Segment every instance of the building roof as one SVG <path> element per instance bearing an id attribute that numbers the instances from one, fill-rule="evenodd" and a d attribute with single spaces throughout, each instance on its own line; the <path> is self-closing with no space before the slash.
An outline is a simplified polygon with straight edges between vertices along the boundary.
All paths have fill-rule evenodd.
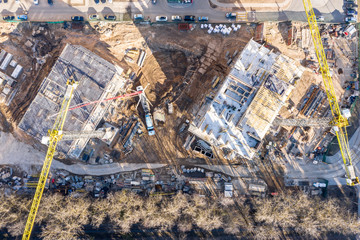
<path id="1" fill-rule="evenodd" d="M 235 63 L 229 74 L 225 79 L 217 94 L 209 105 L 208 109 L 204 116 L 195 120 L 190 127 L 190 131 L 199 137 L 218 147 L 230 149 L 234 153 L 247 158 L 252 158 L 255 152 L 290 93 L 296 80 L 302 76 L 303 69 L 297 67 L 294 61 L 285 56 L 268 49 L 252 40 L 250 40 Z"/>
<path id="2" fill-rule="evenodd" d="M 67 44 L 58 58 L 49 74 L 43 81 L 37 94 L 19 124 L 19 127 L 28 134 L 40 140 L 44 136 L 45 136 L 54 123 L 55 115 L 60 108 L 66 88 L 66 82 L 72 75 L 79 84 L 74 93 L 70 106 L 72 106 L 101 99 L 108 95 L 107 90 L 115 79 L 122 69 L 118 68 L 82 46 Z M 94 114 L 99 112 L 99 108 L 105 108 L 97 104 L 93 104 L 69 112 L 64 127 L 64 131 L 79 131 L 84 130 L 85 126 L 89 130 L 94 130 L 104 114 Z M 58 150 L 68 154 L 73 141 L 59 142 Z M 89 122 L 92 122 L 92 127 L 88 128 Z"/>

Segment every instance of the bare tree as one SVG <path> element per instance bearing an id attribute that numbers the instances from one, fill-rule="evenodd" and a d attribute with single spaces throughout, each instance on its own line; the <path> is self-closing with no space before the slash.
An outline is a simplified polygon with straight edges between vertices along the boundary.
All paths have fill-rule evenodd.
<path id="1" fill-rule="evenodd" d="M 270 240 L 268 239 L 275 240 L 280 239 L 281 233 L 278 227 L 269 225 L 259 225 L 258 227 L 257 225 L 253 232 L 254 234 L 254 238 L 257 240 Z"/>
<path id="2" fill-rule="evenodd" d="M 61 208 L 63 207 L 64 198 L 65 197 L 58 193 L 54 193 L 56 194 L 44 194 L 41 200 L 41 204 L 39 208 L 38 212 L 36 216 L 35 223 L 40 224 L 43 222 L 46 222 L 49 218 L 50 217 Z"/>
<path id="3" fill-rule="evenodd" d="M 268 199 L 267 198 L 263 199 L 257 199 L 256 201 L 257 209 L 255 215 L 256 221 L 261 222 L 265 222 L 265 224 L 277 226 L 282 227 L 292 227 L 296 226 L 297 222 L 297 218 L 296 211 L 297 208 L 296 203 L 291 195 L 282 194 L 276 198 Z"/>
<path id="4" fill-rule="evenodd" d="M 131 227 L 136 224 L 141 220 L 142 214 L 142 210 L 144 202 L 142 198 L 134 193 L 126 191 L 118 192 L 114 194 L 109 196 L 108 199 L 110 202 L 110 208 L 108 214 L 111 223 L 120 228 L 120 232 L 124 232 L 125 233 L 130 232 Z"/>
<path id="5" fill-rule="evenodd" d="M 103 223 L 104 223 L 105 220 L 112 208 L 113 207 L 109 199 L 98 199 L 94 201 L 93 201 L 89 210 L 90 214 L 90 221 L 91 225 L 97 228 Z"/>
<path id="6" fill-rule="evenodd" d="M 20 236 L 23 232 L 25 226 L 25 222 L 29 211 L 30 201 L 27 197 L 21 197 L 14 195 L 7 197 L 3 196 L 1 197 L 0 218 L 1 216 L 0 224 L 2 228 L 6 227 L 12 236 Z"/>
<path id="7" fill-rule="evenodd" d="M 90 202 L 88 198 L 76 198 L 68 197 L 64 199 L 64 200 L 58 210 L 53 213 L 54 214 L 49 215 L 46 224 L 42 229 L 40 236 L 45 240 L 49 239 L 77 239 L 84 234 L 83 227 L 89 223 L 89 210 Z"/>
<path id="8" fill-rule="evenodd" d="M 214 229 L 219 228 L 222 226 L 222 222 L 221 211 L 219 210 L 218 203 L 216 202 L 211 203 L 205 198 L 198 195 L 194 195 L 192 199 L 190 200 L 192 200 L 186 209 L 186 213 L 191 216 L 192 220 L 192 222 L 200 228 L 204 229 L 206 231 L 210 231 Z"/>

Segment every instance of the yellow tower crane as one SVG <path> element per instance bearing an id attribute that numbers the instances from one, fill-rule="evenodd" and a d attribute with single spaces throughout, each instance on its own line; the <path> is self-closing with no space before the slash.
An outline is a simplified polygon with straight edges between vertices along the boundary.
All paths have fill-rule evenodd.
<path id="1" fill-rule="evenodd" d="M 319 64 L 320 69 L 322 76 L 325 89 L 331 110 L 333 118 L 331 123 L 334 127 L 343 161 L 344 163 L 347 176 L 347 185 L 353 186 L 359 184 L 359 180 L 355 173 L 353 164 L 352 166 L 351 156 L 346 127 L 349 125 L 348 121 L 346 117 L 342 115 L 336 96 L 327 61 L 325 52 L 323 46 L 314 11 L 312 7 L 311 0 L 303 0 L 304 7 L 309 25 L 311 34 L 314 44 L 315 50 Z"/>
<path id="2" fill-rule="evenodd" d="M 62 137 L 62 131 L 66 117 L 73 94 L 74 91 L 78 84 L 71 76 L 67 81 L 67 86 L 64 98 L 58 115 L 52 128 L 48 131 L 49 141 L 49 145 L 48 149 L 42 169 L 40 175 L 39 180 L 33 200 L 27 221 L 22 239 L 26 240 L 30 239 L 31 232 L 34 224 L 35 219 L 39 206 L 49 172 L 51 165 L 56 149 L 57 144 Z"/>

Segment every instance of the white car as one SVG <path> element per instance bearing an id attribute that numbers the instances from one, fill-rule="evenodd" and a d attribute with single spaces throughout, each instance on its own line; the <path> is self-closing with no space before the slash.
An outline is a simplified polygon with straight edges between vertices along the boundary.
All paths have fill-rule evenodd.
<path id="1" fill-rule="evenodd" d="M 90 16 L 89 14 L 89 20 L 100 20 L 100 19 L 99 15 L 95 14 L 91 14 Z"/>
<path id="2" fill-rule="evenodd" d="M 39 0 L 34 0 L 34 4 L 37 5 L 39 4 Z"/>
<path id="3" fill-rule="evenodd" d="M 354 23 L 358 20 L 354 17 L 352 16 L 349 16 L 345 17 L 344 21 L 347 23 Z"/>
<path id="4" fill-rule="evenodd" d="M 324 22 L 325 21 L 324 16 L 319 16 L 315 18 L 317 19 L 316 20 L 319 22 Z"/>
<path id="5" fill-rule="evenodd" d="M 156 21 L 159 22 L 166 22 L 167 20 L 167 16 L 156 16 Z"/>
<path id="6" fill-rule="evenodd" d="M 182 20 L 181 16 L 175 15 L 174 15 L 171 17 L 172 21 L 181 21 Z"/>

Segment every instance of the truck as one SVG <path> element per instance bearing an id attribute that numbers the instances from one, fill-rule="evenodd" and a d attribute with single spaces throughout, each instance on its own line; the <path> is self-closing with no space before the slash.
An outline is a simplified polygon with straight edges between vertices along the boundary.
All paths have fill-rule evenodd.
<path id="1" fill-rule="evenodd" d="M 349 185 L 353 184 L 351 183 L 357 180 L 357 182 L 358 182 L 357 178 L 355 174 L 354 166 L 352 165 L 347 165 L 348 175 L 344 176 L 347 178 L 346 180 Z"/>
<path id="2" fill-rule="evenodd" d="M 139 95 L 141 104 L 145 113 L 145 121 L 148 132 L 148 133 L 150 136 L 155 135 L 155 132 L 153 124 L 152 117 L 150 111 L 150 107 L 148 103 L 145 95 L 144 90 L 142 86 L 139 86 L 135 89 L 138 91 L 142 91 L 142 93 Z"/>
<path id="3" fill-rule="evenodd" d="M 155 134 L 155 131 L 154 130 L 152 118 L 150 113 L 145 115 L 145 119 L 147 127 L 148 132 L 150 136 Z"/>

